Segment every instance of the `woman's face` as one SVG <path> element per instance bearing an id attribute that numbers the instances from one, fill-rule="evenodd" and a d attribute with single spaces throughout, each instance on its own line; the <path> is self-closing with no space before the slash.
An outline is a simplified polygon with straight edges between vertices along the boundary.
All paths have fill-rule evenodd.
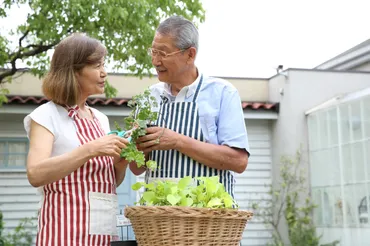
<path id="1" fill-rule="evenodd" d="M 85 66 L 82 70 L 76 73 L 76 77 L 81 89 L 81 93 L 82 95 L 87 97 L 91 95 L 104 93 L 105 81 L 107 74 L 105 70 L 104 63 L 104 59 L 102 58 L 98 63 Z"/>

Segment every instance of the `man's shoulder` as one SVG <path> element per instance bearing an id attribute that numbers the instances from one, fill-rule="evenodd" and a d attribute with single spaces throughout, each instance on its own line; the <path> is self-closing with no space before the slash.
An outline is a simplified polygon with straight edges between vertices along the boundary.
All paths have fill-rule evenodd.
<path id="1" fill-rule="evenodd" d="M 164 88 L 165 84 L 164 82 L 158 82 L 154 84 L 149 87 L 150 90 L 160 89 Z"/>
<path id="2" fill-rule="evenodd" d="M 160 82 L 156 83 L 150 86 L 149 89 L 153 94 L 154 91 L 154 93 L 158 92 L 162 92 L 165 86 L 165 83 L 163 82 Z"/>
<path id="3" fill-rule="evenodd" d="M 217 77 L 208 76 L 204 76 L 204 87 L 207 88 L 212 88 L 222 90 L 232 91 L 236 91 L 237 90 L 235 86 L 232 83 L 225 79 Z"/>

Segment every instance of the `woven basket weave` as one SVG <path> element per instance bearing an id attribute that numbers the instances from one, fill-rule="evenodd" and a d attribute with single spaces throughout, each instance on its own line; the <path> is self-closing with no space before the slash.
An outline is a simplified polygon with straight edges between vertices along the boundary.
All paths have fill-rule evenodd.
<path id="1" fill-rule="evenodd" d="M 242 238 L 242 234 L 245 228 L 247 221 L 252 218 L 253 213 L 245 211 L 230 209 L 219 209 L 197 208 L 174 206 L 132 206 L 125 208 L 125 216 L 130 220 L 139 246 L 172 246 L 176 245 L 193 246 L 238 246 Z"/>

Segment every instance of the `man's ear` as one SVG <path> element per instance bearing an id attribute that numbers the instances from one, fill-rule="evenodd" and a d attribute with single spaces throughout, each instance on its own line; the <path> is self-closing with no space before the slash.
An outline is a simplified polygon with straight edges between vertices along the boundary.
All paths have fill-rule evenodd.
<path id="1" fill-rule="evenodd" d="M 197 51 L 195 47 L 190 47 L 188 50 L 188 62 L 190 62 L 194 63 L 196 57 Z"/>

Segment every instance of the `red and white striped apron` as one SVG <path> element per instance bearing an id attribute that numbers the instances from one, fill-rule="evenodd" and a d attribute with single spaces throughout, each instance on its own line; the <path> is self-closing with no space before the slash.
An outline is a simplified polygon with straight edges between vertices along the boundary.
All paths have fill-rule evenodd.
<path id="1" fill-rule="evenodd" d="M 94 192 L 103 193 L 103 195 L 110 194 L 115 197 L 116 191 L 116 185 L 113 158 L 104 156 L 92 158 L 82 166 L 64 178 L 60 180 L 44 186 L 43 189 L 44 198 L 38 220 L 38 233 L 36 241 L 36 246 L 65 246 L 106 246 L 110 245 L 111 235 L 106 234 L 96 235 L 90 235 L 90 206 L 89 193 Z M 81 145 L 105 135 L 105 133 L 96 117 L 92 120 L 79 118 L 77 113 L 78 107 L 76 106 L 68 109 L 68 114 L 74 121 L 76 128 L 77 135 Z M 116 227 L 116 222 L 112 218 L 112 227 Z"/>

